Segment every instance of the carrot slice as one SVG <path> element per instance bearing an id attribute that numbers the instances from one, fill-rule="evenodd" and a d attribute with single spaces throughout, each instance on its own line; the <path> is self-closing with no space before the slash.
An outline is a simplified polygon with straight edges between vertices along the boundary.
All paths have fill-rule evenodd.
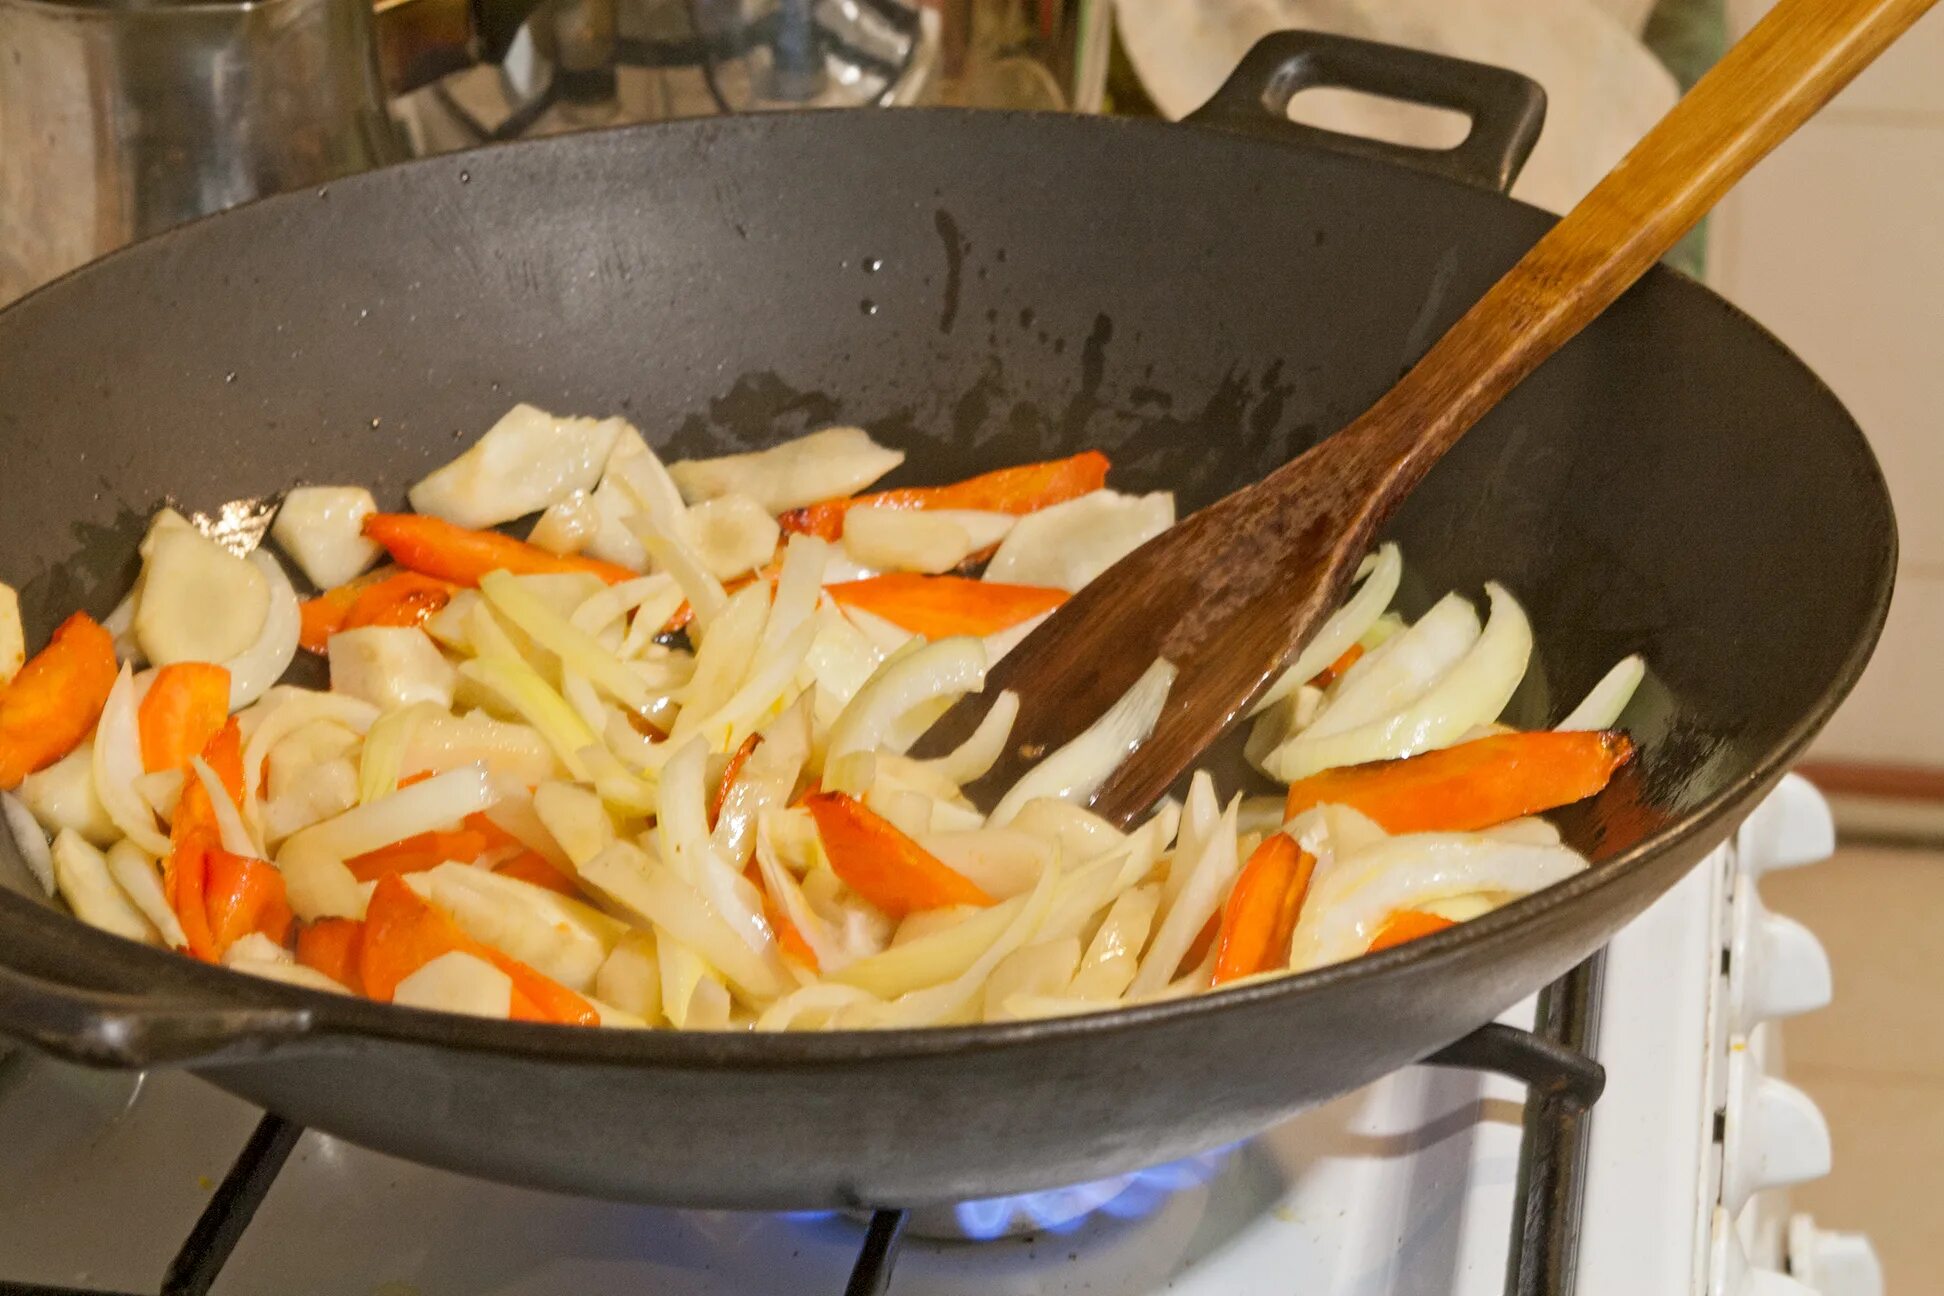
<path id="1" fill-rule="evenodd" d="M 1453 921 L 1438 915 L 1416 910 L 1404 910 L 1392 914 L 1370 943 L 1367 953 L 1375 953 L 1438 932 L 1455 925 Z"/>
<path id="2" fill-rule="evenodd" d="M 721 807 L 745 764 L 762 740 L 761 734 L 750 734 L 732 755 L 724 768 L 708 807 L 708 822 L 712 831 L 718 821 Z"/>
<path id="3" fill-rule="evenodd" d="M 138 710 L 138 724 L 144 769 L 149 772 L 180 769 L 202 750 L 224 725 L 229 712 L 230 674 L 224 666 L 197 662 L 183 662 L 166 665 L 158 669 Z"/>
<path id="4" fill-rule="evenodd" d="M 1354 643 L 1328 666 L 1309 682 L 1313 687 L 1322 688 L 1327 686 L 1343 676 L 1366 652 L 1362 644 Z"/>
<path id="5" fill-rule="evenodd" d="M 1497 735 L 1406 758 L 1327 770 L 1290 785 L 1285 814 L 1290 817 L 1319 804 L 1345 804 L 1367 814 L 1389 833 L 1476 830 L 1580 800 L 1599 792 L 1633 753 L 1632 741 L 1618 731 L 1539 732 Z"/>
<path id="6" fill-rule="evenodd" d="M 85 613 L 74 613 L 55 630 L 47 646 L 25 663 L 0 693 L 0 791 L 15 788 L 25 776 L 54 763 L 74 750 L 93 730 L 118 675 L 112 636 Z"/>
<path id="7" fill-rule="evenodd" d="M 220 851 L 220 831 L 211 799 L 201 779 L 192 773 L 186 777 L 171 827 L 171 851 L 163 865 L 165 895 L 181 922 L 190 954 L 206 961 L 216 961 L 227 944 L 219 944 L 210 917 L 210 877 L 212 857 Z M 235 803 L 242 801 L 242 744 L 238 721 L 232 715 L 206 744 L 200 754 Z"/>
<path id="8" fill-rule="evenodd" d="M 777 898 L 771 895 L 764 882 L 760 865 L 753 857 L 743 874 L 762 895 L 763 916 L 775 934 L 783 954 L 813 972 L 820 972 L 820 963 L 814 950 L 785 911 Z"/>
<path id="9" fill-rule="evenodd" d="M 964 904 L 988 906 L 996 902 L 975 883 L 948 867 L 900 830 L 854 798 L 844 793 L 815 793 L 800 802 L 813 817 L 825 851 L 838 878 L 886 915 L 897 919 L 917 911 Z"/>
<path id="10" fill-rule="evenodd" d="M 360 882 L 375 881 L 384 876 L 428 870 L 448 861 L 473 862 L 489 848 L 486 834 L 464 827 L 449 831 L 427 831 L 346 860 L 347 867 Z"/>
<path id="11" fill-rule="evenodd" d="M 504 849 L 523 850 L 527 849 L 526 843 L 513 834 L 508 832 L 483 812 L 472 812 L 463 821 L 463 828 L 480 835 L 484 842 L 484 850 L 495 851 Z M 401 787 L 406 786 L 406 780 L 401 780 Z M 430 777 L 429 772 L 422 777 Z"/>
<path id="12" fill-rule="evenodd" d="M 367 996 L 385 1003 L 393 999 L 398 983 L 435 957 L 457 950 L 484 959 L 505 973 L 513 981 L 512 1018 L 519 1020 L 542 1020 L 566 1024 L 599 1025 L 599 1014 L 584 998 L 528 966 L 465 934 L 450 917 L 421 898 L 397 874 L 380 877 L 368 905 L 359 952 L 359 974 Z"/>
<path id="13" fill-rule="evenodd" d="M 1067 591 L 1055 588 L 994 583 L 962 577 L 894 573 L 827 586 L 827 591 L 839 604 L 872 613 L 908 631 L 932 639 L 958 635 L 986 636 L 1001 631 L 1062 604 L 1068 596 Z"/>
<path id="14" fill-rule="evenodd" d="M 305 925 L 299 930 L 295 950 L 297 961 L 322 973 L 350 989 L 362 992 L 358 964 L 364 929 L 363 921 L 346 918 L 326 918 Z"/>
<path id="15" fill-rule="evenodd" d="M 1210 984 L 1218 986 L 1237 979 L 1286 965 L 1293 936 L 1316 861 L 1285 833 L 1273 833 L 1259 844 L 1241 870 L 1222 913 L 1216 961 Z"/>
<path id="16" fill-rule="evenodd" d="M 368 626 L 416 627 L 445 606 L 459 587 L 450 581 L 408 570 L 397 570 L 376 580 L 365 578 L 332 589 L 301 604 L 300 644 L 309 651 L 320 653 L 327 651 L 330 636 L 341 631 Z"/>
<path id="17" fill-rule="evenodd" d="M 526 850 L 492 868 L 494 873 L 533 884 L 572 898 L 580 898 L 581 892 L 575 881 L 535 851 Z"/>
<path id="18" fill-rule="evenodd" d="M 364 518 L 363 533 L 386 549 L 401 567 L 462 586 L 476 586 L 481 577 L 498 569 L 520 574 L 588 572 L 612 585 L 639 577 L 640 573 L 621 566 L 577 555 L 556 555 L 498 532 L 471 530 L 428 515 L 373 513 Z"/>
<path id="19" fill-rule="evenodd" d="M 209 850 L 206 857 L 205 890 L 209 927 L 218 957 L 239 939 L 252 932 L 259 932 L 280 945 L 286 941 L 293 919 L 282 875 L 273 865 L 216 847 Z"/>
<path id="20" fill-rule="evenodd" d="M 901 489 L 819 503 L 784 513 L 778 520 L 785 531 L 811 533 L 833 541 L 841 537 L 846 511 L 856 507 L 974 510 L 1024 515 L 1102 488 L 1110 465 L 1106 456 L 1095 449 L 1067 458 L 1004 468 L 945 486 Z"/>

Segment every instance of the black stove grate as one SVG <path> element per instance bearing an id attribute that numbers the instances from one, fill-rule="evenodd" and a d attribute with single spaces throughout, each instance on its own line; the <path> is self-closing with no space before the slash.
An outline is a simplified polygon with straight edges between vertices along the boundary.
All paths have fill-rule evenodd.
<path id="1" fill-rule="evenodd" d="M 1597 1038 L 1603 954 L 1597 954 L 1540 994 L 1534 1031 L 1490 1025 L 1425 1060 L 1428 1065 L 1495 1072 L 1526 1084 L 1528 1093 L 1506 1286 L 1507 1296 L 1573 1296 L 1583 1198 L 1589 1110 L 1604 1087 L 1604 1071 L 1591 1057 Z M 207 1296 L 278 1176 L 304 1128 L 276 1115 L 263 1117 L 168 1268 L 157 1296 Z M 889 1293 L 908 1212 L 889 1208 L 872 1215 L 843 1296 L 885 1296 Z M 138 1295 L 0 1281 L 0 1296 L 134 1296 Z"/>

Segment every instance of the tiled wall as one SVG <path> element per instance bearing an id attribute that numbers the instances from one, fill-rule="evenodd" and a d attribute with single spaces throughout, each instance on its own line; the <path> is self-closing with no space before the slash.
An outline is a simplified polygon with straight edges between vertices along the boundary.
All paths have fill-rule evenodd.
<path id="1" fill-rule="evenodd" d="M 1902 538 L 1901 575 L 1886 635 L 1865 677 L 1815 750 L 1819 758 L 1944 766 L 1944 465 L 1944 11 L 1943 6 L 1927 16 L 1879 63 L 1753 173 L 1719 211 L 1710 252 L 1714 285 L 1780 336 L 1832 386 L 1868 433 L 1890 481 Z M 1742 32 L 1768 9 L 1768 0 L 1729 0 L 1731 30 Z"/>

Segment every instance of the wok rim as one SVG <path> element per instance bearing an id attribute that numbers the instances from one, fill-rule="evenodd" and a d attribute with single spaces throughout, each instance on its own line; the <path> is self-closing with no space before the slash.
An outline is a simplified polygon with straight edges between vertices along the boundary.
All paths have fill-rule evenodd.
<path id="1" fill-rule="evenodd" d="M 1830 386 L 1782 340 L 1735 304 L 1691 276 L 1662 264 L 1645 275 L 1719 313 L 1799 372 L 1835 412 L 1882 506 L 1887 528 L 1865 622 L 1822 694 L 1749 769 L 1651 837 L 1577 875 L 1463 923 L 1376 954 L 1173 999 L 1019 1022 L 851 1030 L 707 1031 L 576 1027 L 495 1020 L 389 1004 L 271 981 L 114 936 L 33 898 L 0 887 L 0 950 L 23 942 L 56 955 L 66 941 L 100 974 L 59 983 L 167 986 L 148 997 L 180 1008 L 174 989 L 204 991 L 206 1007 L 285 1007 L 304 1011 L 307 1025 L 251 1054 L 248 1063 L 384 1042 L 525 1061 L 685 1070 L 814 1070 L 869 1058 L 916 1059 L 1096 1038 L 1211 1014 L 1253 1010 L 1340 986 L 1406 979 L 1481 957 L 1568 906 L 1591 905 L 1636 870 L 1714 831 L 1738 812 L 1749 793 L 1778 779 L 1852 691 L 1874 652 L 1888 616 L 1898 568 L 1898 529 L 1887 481 L 1862 427 Z M 66 272 L 3 308 L 12 315 L 73 279 L 103 273 L 126 259 L 167 255 L 177 241 L 241 212 L 295 207 L 330 189 L 388 182 L 395 172 L 446 169 L 482 155 L 572 147 L 575 141 L 602 140 L 610 147 L 651 135 L 702 135 L 807 120 L 849 122 L 882 115 L 800 110 L 733 118 L 709 117 L 627 125 L 433 155 L 250 201 L 181 225 Z M 1272 141 L 1205 124 L 1059 113 L 926 107 L 898 109 L 897 118 L 1026 123 L 1070 130 L 1211 133 L 1272 155 L 1300 154 L 1320 163 L 1401 175 L 1413 182 L 1453 189 L 1552 221 L 1558 217 L 1517 199 L 1387 161 L 1341 153 L 1299 141 Z M 184 1065 L 217 1070 L 245 1059 L 224 1057 Z"/>

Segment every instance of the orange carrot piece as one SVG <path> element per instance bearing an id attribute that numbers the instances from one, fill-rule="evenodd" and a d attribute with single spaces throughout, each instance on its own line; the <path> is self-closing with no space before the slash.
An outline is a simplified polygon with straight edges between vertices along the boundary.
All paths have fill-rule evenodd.
<path id="1" fill-rule="evenodd" d="M 1361 644 L 1354 643 L 1328 666 L 1309 682 L 1313 687 L 1323 688 L 1340 678 L 1364 655 L 1366 650 Z"/>
<path id="2" fill-rule="evenodd" d="M 206 857 L 205 890 L 209 928 L 218 957 L 244 935 L 258 931 L 281 946 L 286 941 L 293 916 L 287 901 L 283 876 L 273 865 L 216 847 L 209 850 Z"/>
<path id="3" fill-rule="evenodd" d="M 485 834 L 466 828 L 447 831 L 427 831 L 346 860 L 347 867 L 360 882 L 375 881 L 383 876 L 428 870 L 448 861 L 473 862 L 488 849 L 488 839 Z"/>
<path id="4" fill-rule="evenodd" d="M 1291 784 L 1285 809 L 1289 818 L 1318 804 L 1342 804 L 1364 812 L 1388 832 L 1472 831 L 1577 801 L 1599 792 L 1633 753 L 1632 741 L 1619 731 L 1545 731 L 1492 736 L 1406 758 L 1328 770 Z"/>
<path id="5" fill-rule="evenodd" d="M 483 850 L 492 851 L 507 849 L 523 851 L 527 849 L 526 843 L 513 834 L 508 832 L 483 812 L 472 812 L 463 821 L 463 828 L 479 835 L 484 843 Z M 406 786 L 406 780 L 401 780 L 401 787 Z"/>
<path id="6" fill-rule="evenodd" d="M 1279 968 L 1287 963 L 1290 945 L 1316 862 L 1290 837 L 1278 831 L 1260 842 L 1238 875 L 1222 913 L 1212 985 L 1217 986 L 1236 979 Z"/>
<path id="7" fill-rule="evenodd" d="M 218 778 L 233 802 L 240 808 L 243 800 L 243 748 L 239 722 L 231 715 L 204 746 L 201 756 Z"/>
<path id="8" fill-rule="evenodd" d="M 1187 974 L 1200 967 L 1219 935 L 1222 917 L 1222 912 L 1218 908 L 1208 919 L 1184 954 L 1172 976 L 1179 977 Z"/>
<path id="9" fill-rule="evenodd" d="M 341 631 L 370 626 L 417 627 L 448 603 L 459 587 L 452 582 L 411 570 L 396 570 L 378 579 L 363 578 L 325 592 L 301 605 L 300 644 L 310 652 L 326 652 L 330 636 Z"/>
<path id="10" fill-rule="evenodd" d="M 316 970 L 354 991 L 362 992 L 358 964 L 364 929 L 363 921 L 345 918 L 325 918 L 302 926 L 297 937 L 295 951 L 298 963 Z"/>
<path id="11" fill-rule="evenodd" d="M 149 773 L 180 769 L 198 754 L 224 725 L 229 712 L 230 674 L 224 666 L 197 662 L 182 662 L 163 666 L 157 671 L 138 710 L 138 724 L 144 769 Z"/>
<path id="12" fill-rule="evenodd" d="M 581 897 L 581 890 L 573 880 L 538 853 L 524 849 L 521 853 L 495 866 L 492 871 L 497 874 L 514 878 L 577 899 Z"/>
<path id="13" fill-rule="evenodd" d="M 945 486 L 901 489 L 819 503 L 784 513 L 778 520 L 785 531 L 810 533 L 832 541 L 841 537 L 846 511 L 858 507 L 979 510 L 1021 516 L 1102 488 L 1110 464 L 1105 454 L 1092 450 L 1068 458 L 1003 468 Z"/>
<path id="14" fill-rule="evenodd" d="M 182 831 L 172 831 L 172 850 L 164 865 L 165 894 L 183 929 L 187 953 L 209 963 L 220 958 L 208 920 L 207 887 L 208 857 L 216 847 L 214 833 L 206 829 L 190 828 Z M 176 823 L 181 824 L 185 818 L 179 809 Z"/>
<path id="15" fill-rule="evenodd" d="M 771 894 L 765 884 L 760 864 L 752 857 L 743 874 L 762 896 L 762 909 L 765 920 L 775 934 L 783 954 L 813 972 L 820 972 L 820 964 L 815 952 L 783 908 L 778 898 Z"/>
<path id="16" fill-rule="evenodd" d="M 482 958 L 506 974 L 513 981 L 512 1016 L 518 1020 L 542 1020 L 566 1024 L 599 1025 L 599 1014 L 584 998 L 525 964 L 465 934 L 450 917 L 418 896 L 399 876 L 389 874 L 378 881 L 367 908 L 364 933 L 359 952 L 359 971 L 367 996 L 387 1003 L 393 998 L 399 982 L 436 957 L 456 950 Z"/>
<path id="17" fill-rule="evenodd" d="M 712 830 L 716 826 L 722 805 L 744 766 L 762 740 L 761 734 L 750 734 L 731 756 L 724 768 L 708 807 L 708 824 Z"/>
<path id="18" fill-rule="evenodd" d="M 364 518 L 363 533 L 386 549 L 401 567 L 462 586 L 476 586 L 481 577 L 498 569 L 520 574 L 587 572 L 612 585 L 638 577 L 641 573 L 614 564 L 576 555 L 556 555 L 498 532 L 471 530 L 428 515 L 373 513 Z"/>
<path id="19" fill-rule="evenodd" d="M 955 905 L 989 906 L 996 901 L 973 882 L 947 866 L 888 821 L 845 793 L 818 793 L 805 797 L 800 804 L 810 811 L 836 876 L 872 905 L 892 918 L 901 918 L 913 912 Z"/>
<path id="20" fill-rule="evenodd" d="M 1376 953 L 1443 930 L 1456 925 L 1453 921 L 1438 915 L 1416 910 L 1404 910 L 1392 914 L 1370 943 L 1367 953 Z"/>
<path id="21" fill-rule="evenodd" d="M 892 573 L 828 586 L 827 591 L 839 604 L 872 613 L 908 631 L 932 639 L 958 635 L 986 636 L 1001 631 L 1062 604 L 1069 594 L 1057 588 L 1003 584 L 954 576 L 929 576 L 910 573 Z"/>
<path id="22" fill-rule="evenodd" d="M 85 613 L 74 613 L 55 630 L 48 645 L 27 662 L 0 692 L 0 790 L 12 790 L 29 774 L 49 766 L 72 752 L 93 730 L 118 675 L 112 636 Z"/>

